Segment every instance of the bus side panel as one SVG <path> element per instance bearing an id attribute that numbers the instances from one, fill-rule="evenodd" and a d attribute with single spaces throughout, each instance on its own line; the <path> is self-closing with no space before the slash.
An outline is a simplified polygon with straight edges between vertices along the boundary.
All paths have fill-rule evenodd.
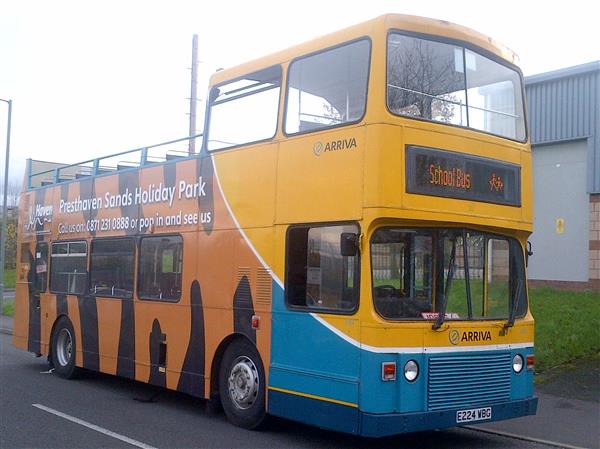
<path id="1" fill-rule="evenodd" d="M 76 366 L 80 367 L 84 367 L 83 360 L 82 329 L 81 322 L 78 298 L 72 295 L 68 295 L 70 296 L 66 296 L 67 302 L 67 306 L 68 316 L 73 326 L 74 331 L 75 335 L 76 349 Z"/>
<path id="2" fill-rule="evenodd" d="M 39 189 L 33 192 L 23 193 L 20 198 L 19 211 L 18 242 L 22 242 L 19 249 L 18 275 L 16 292 L 14 341 L 16 346 L 37 354 L 41 354 L 41 345 L 42 331 L 40 297 L 33 289 L 33 282 L 35 274 L 35 251 L 36 243 L 44 240 L 45 234 L 49 232 L 50 222 L 39 217 L 37 211 L 38 206 L 42 207 L 51 203 L 52 193 L 50 189 Z"/>
<path id="3" fill-rule="evenodd" d="M 269 381 L 269 413 L 325 428 L 358 434 L 359 365 L 360 349 L 337 334 L 325 320 L 317 315 L 303 311 L 288 310 L 284 303 L 284 293 L 282 287 L 274 287 L 272 354 Z M 341 320 L 356 320 L 351 317 L 340 316 Z"/>
<path id="4" fill-rule="evenodd" d="M 105 298 L 97 297 L 99 339 L 98 340 L 100 371 L 110 374 L 117 374 L 117 364 L 120 334 L 116 329 L 120 329 L 122 302 L 132 300 L 126 299 Z"/>
<path id="5" fill-rule="evenodd" d="M 13 320 L 14 324 L 13 333 L 13 345 L 18 348 L 26 351 L 28 349 L 29 327 L 29 283 L 17 280 L 16 284 L 15 305 L 14 316 Z"/>
<path id="6" fill-rule="evenodd" d="M 51 335 L 53 325 L 57 317 L 57 296 L 49 293 L 41 293 L 40 298 L 41 328 L 40 353 L 46 355 L 50 353 Z"/>

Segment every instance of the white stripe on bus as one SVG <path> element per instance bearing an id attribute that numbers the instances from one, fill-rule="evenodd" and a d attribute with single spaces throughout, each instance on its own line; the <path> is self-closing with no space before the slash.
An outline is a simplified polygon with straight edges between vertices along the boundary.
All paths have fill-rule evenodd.
<path id="1" fill-rule="evenodd" d="M 498 345 L 458 346 L 439 346 L 417 347 L 378 347 L 364 344 L 348 336 L 338 329 L 316 314 L 311 313 L 311 316 L 338 336 L 354 346 L 360 349 L 376 353 L 404 353 L 408 354 L 437 353 L 451 353 L 481 351 L 493 351 L 518 349 L 533 348 L 533 342 L 504 344 Z"/>

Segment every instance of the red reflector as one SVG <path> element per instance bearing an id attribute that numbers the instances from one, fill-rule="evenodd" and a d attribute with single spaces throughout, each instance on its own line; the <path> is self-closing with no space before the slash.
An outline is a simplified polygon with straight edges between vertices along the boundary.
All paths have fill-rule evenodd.
<path id="1" fill-rule="evenodd" d="M 391 381 L 396 380 L 396 363 L 394 362 L 386 362 L 382 363 L 382 380 L 385 381 Z"/>
<path id="2" fill-rule="evenodd" d="M 534 369 L 535 361 L 535 356 L 533 355 L 528 355 L 526 359 L 527 367 L 528 370 L 532 370 Z"/>
<path id="3" fill-rule="evenodd" d="M 253 329 L 259 329 L 260 321 L 260 317 L 256 315 L 253 315 L 252 317 L 252 321 L 251 325 Z"/>

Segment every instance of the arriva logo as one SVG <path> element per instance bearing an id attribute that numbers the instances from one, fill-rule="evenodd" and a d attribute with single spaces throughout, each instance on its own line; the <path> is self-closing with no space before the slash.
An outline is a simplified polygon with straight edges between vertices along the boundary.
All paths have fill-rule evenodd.
<path id="1" fill-rule="evenodd" d="M 449 336 L 449 340 L 452 345 L 456 345 L 459 343 L 460 339 L 460 334 L 458 330 L 454 329 L 450 331 Z"/>
<path id="2" fill-rule="evenodd" d="M 352 149 L 357 147 L 356 139 L 352 137 L 353 138 L 329 141 L 324 143 L 319 141 L 314 144 L 313 149 L 313 153 L 315 156 L 319 156 L 323 153 L 332 151 L 347 150 Z"/>
<path id="3" fill-rule="evenodd" d="M 456 345 L 463 342 L 476 342 L 491 341 L 491 331 L 465 331 L 461 333 L 458 329 L 452 329 L 449 334 L 449 340 L 452 345 Z"/>
<path id="4" fill-rule="evenodd" d="M 38 225 L 42 227 L 45 223 L 49 223 L 52 221 L 53 209 L 53 205 L 45 206 L 36 203 L 35 209 L 31 206 L 28 213 L 28 221 L 24 227 L 26 231 L 31 231 L 35 230 Z"/>

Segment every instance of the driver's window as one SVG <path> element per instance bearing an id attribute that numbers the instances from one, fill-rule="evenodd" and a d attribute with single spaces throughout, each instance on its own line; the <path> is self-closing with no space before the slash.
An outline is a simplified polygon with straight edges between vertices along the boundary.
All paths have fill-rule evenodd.
<path id="1" fill-rule="evenodd" d="M 349 313 L 355 310 L 358 302 L 358 256 L 342 256 L 340 244 L 342 233 L 359 233 L 356 225 L 314 226 L 293 226 L 288 232 L 287 247 L 286 293 L 287 304 L 292 308 L 316 309 L 326 311 Z"/>

